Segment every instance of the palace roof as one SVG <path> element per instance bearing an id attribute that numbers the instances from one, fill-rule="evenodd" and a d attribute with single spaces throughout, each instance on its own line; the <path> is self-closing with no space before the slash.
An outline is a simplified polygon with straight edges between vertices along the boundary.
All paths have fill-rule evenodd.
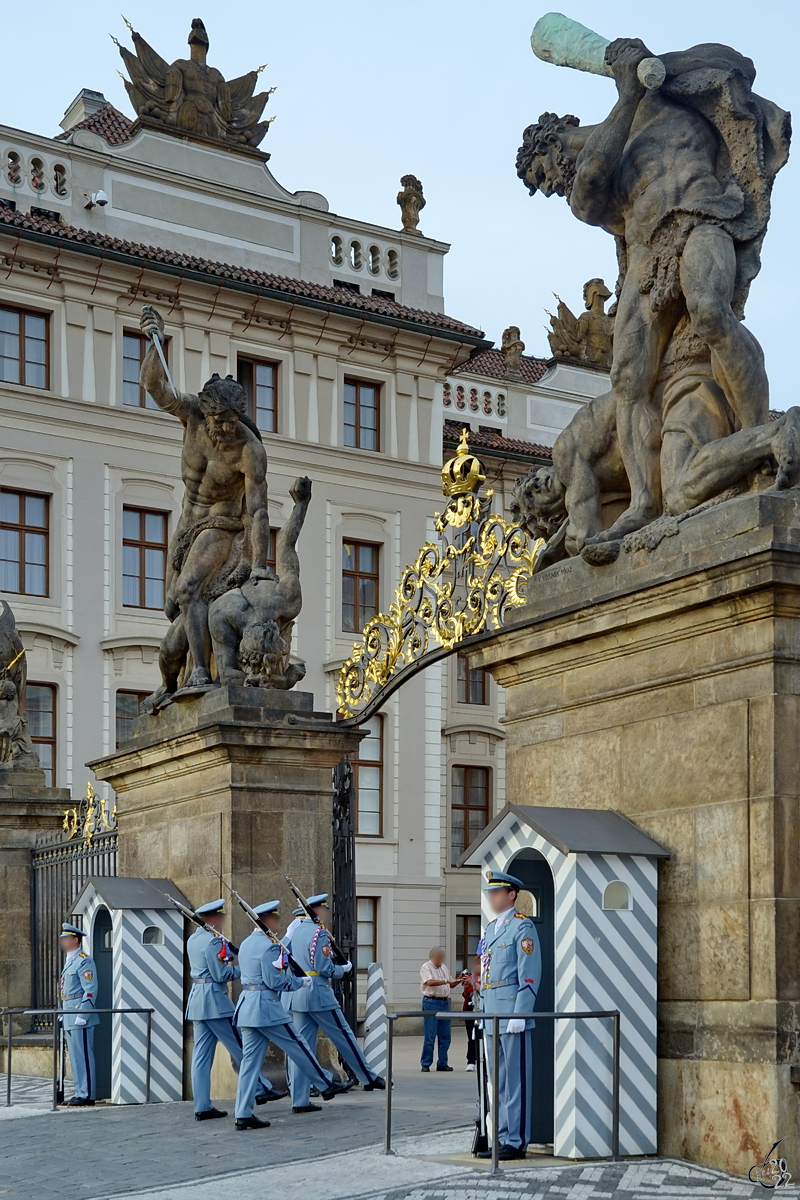
<path id="1" fill-rule="evenodd" d="M 504 356 L 499 349 L 483 349 L 476 354 L 452 374 L 465 374 L 486 376 L 495 379 L 513 381 L 509 378 Z M 533 384 L 538 382 L 546 372 L 549 361 L 529 355 L 522 355 L 520 361 L 520 373 L 522 382 Z"/>
<path id="2" fill-rule="evenodd" d="M 133 122 L 110 103 L 106 103 L 82 120 L 56 136 L 55 140 L 63 141 L 71 138 L 72 134 L 78 130 L 86 130 L 98 134 L 110 145 L 119 145 L 131 140 Z"/>
<path id="3" fill-rule="evenodd" d="M 478 425 L 477 429 L 470 428 L 469 435 L 470 450 L 476 452 L 484 451 L 496 456 L 534 458 L 550 461 L 552 456 L 552 448 L 544 445 L 506 437 L 501 433 L 487 427 Z M 465 425 L 469 426 L 470 422 L 445 419 L 443 429 L 443 438 L 445 446 L 457 445 L 461 437 L 461 432 Z"/>
<path id="4" fill-rule="evenodd" d="M 207 283 L 217 281 L 222 287 L 227 282 L 232 289 L 300 305 L 338 311 L 342 314 L 428 332 L 434 337 L 437 332 L 477 343 L 484 341 L 483 332 L 443 314 L 408 307 L 384 296 L 362 294 L 347 288 L 332 286 L 281 276 L 184 254 L 167 248 L 150 246 L 67 225 L 45 210 L 18 213 L 8 205 L 0 204 L 0 232 L 57 247 L 67 248 L 135 266 L 165 270 L 171 274 Z"/>

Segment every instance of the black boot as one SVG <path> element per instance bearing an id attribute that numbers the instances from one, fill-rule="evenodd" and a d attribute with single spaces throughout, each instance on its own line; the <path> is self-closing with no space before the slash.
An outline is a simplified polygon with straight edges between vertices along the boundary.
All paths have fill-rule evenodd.
<path id="1" fill-rule="evenodd" d="M 95 1106 L 95 1100 L 85 1097 L 81 1097 L 73 1096 L 70 1100 L 66 1102 L 66 1106 L 71 1107 L 91 1107 Z"/>
<path id="2" fill-rule="evenodd" d="M 371 1081 L 363 1086 L 363 1091 L 367 1092 L 375 1090 L 386 1090 L 386 1082 L 382 1077 L 377 1076 Z"/>
<path id="3" fill-rule="evenodd" d="M 256 1096 L 256 1104 L 261 1105 L 282 1099 L 289 1095 L 288 1090 L 272 1090 L 274 1091 L 262 1093 Z"/>
<path id="4" fill-rule="evenodd" d="M 222 1111 L 212 1107 L 210 1109 L 195 1113 L 195 1120 L 200 1121 L 225 1118 L 228 1114 L 227 1111 Z"/>
<path id="5" fill-rule="evenodd" d="M 294 1107 L 292 1109 L 293 1114 L 302 1114 L 322 1111 L 322 1106 L 320 1105 L 308 1104 L 310 1105 Z"/>

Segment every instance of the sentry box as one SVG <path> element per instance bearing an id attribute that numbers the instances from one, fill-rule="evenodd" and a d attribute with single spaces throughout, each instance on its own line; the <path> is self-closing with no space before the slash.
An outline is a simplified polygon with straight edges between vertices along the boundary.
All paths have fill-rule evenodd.
<path id="1" fill-rule="evenodd" d="M 521 806 L 508 803 L 467 850 L 457 865 L 512 873 L 523 881 L 529 893 L 518 904 L 531 910 L 542 946 L 542 977 L 535 1008 L 543 1012 L 620 1010 L 620 1155 L 631 1156 L 657 1153 L 656 1025 L 657 977 L 657 860 L 670 852 L 617 812 L 599 809 Z M 577 1159 L 603 1157 L 612 1154 L 613 1089 L 613 1040 L 611 1020 L 539 1021 L 533 1033 L 535 1101 L 531 1143 L 553 1144 L 553 1155 Z M 485 907 L 484 924 L 493 918 Z"/>
<path id="2" fill-rule="evenodd" d="M 165 891 L 186 905 L 185 899 L 169 879 L 93 877 L 88 880 L 73 906 L 73 913 L 82 917 L 86 936 L 84 947 L 97 963 L 97 1008 L 152 1008 L 151 1101 L 180 1101 L 183 1097 L 183 1003 L 184 917 L 168 901 Z M 111 1098 L 113 1103 L 128 1104 L 145 1102 L 146 1015 L 142 1014 L 102 1015 L 95 1036 L 98 1098 Z"/>

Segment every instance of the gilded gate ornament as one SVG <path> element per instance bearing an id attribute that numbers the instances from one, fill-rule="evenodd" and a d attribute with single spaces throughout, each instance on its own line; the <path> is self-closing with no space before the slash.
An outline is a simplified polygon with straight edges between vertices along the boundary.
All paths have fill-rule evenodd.
<path id="1" fill-rule="evenodd" d="M 80 837 L 85 843 L 90 843 L 95 835 L 117 829 L 117 810 L 115 801 L 110 814 L 108 808 L 108 800 L 96 794 L 91 783 L 87 781 L 86 796 L 75 806 L 64 810 L 62 826 L 69 840 Z"/>
<path id="2" fill-rule="evenodd" d="M 544 540 L 532 537 L 524 528 L 490 512 L 493 491 L 479 492 L 485 477 L 479 460 L 469 451 L 468 432 L 465 428 L 455 456 L 442 470 L 443 492 L 449 499 L 444 512 L 435 514 L 435 527 L 440 535 L 440 544 L 425 543 L 413 564 L 405 568 L 388 613 L 379 614 L 368 622 L 350 657 L 342 666 L 337 683 L 337 706 L 344 717 L 359 717 L 400 672 L 420 662 L 433 650 L 453 651 L 468 636 L 501 628 L 507 611 L 525 604 L 527 587 Z"/>

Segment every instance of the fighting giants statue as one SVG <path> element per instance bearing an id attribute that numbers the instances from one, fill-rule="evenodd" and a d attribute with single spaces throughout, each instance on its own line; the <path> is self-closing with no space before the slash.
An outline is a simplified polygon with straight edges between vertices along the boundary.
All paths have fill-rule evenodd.
<path id="1" fill-rule="evenodd" d="M 798 477 L 797 411 L 787 414 L 779 429 L 768 425 L 768 386 L 761 347 L 741 321 L 748 290 L 759 269 L 773 180 L 789 154 L 789 115 L 752 92 L 753 63 L 728 47 L 712 44 L 660 56 L 667 75 L 660 88 L 645 89 L 636 70 L 651 54 L 638 39 L 617 39 L 605 48 L 605 63 L 617 83 L 618 100 L 605 122 L 582 128 L 576 117 L 545 114 L 525 131 L 516 164 L 529 192 L 564 196 L 578 219 L 604 229 L 616 238 L 620 272 L 609 392 L 580 413 L 554 447 L 554 469 L 571 521 L 568 550 L 599 562 L 588 547 L 623 538 L 663 514 L 665 501 L 671 507 L 719 493 L 754 471 L 760 456 L 780 457 L 774 487 L 793 486 Z M 607 490 L 630 497 L 608 527 L 604 527 L 598 495 Z M 667 432 L 677 436 L 667 453 Z M 689 375 L 686 388 L 672 381 Z"/>
<path id="2" fill-rule="evenodd" d="M 8 769 L 27 770 L 40 770 L 40 762 L 29 732 L 24 706 L 27 675 L 26 656 L 23 644 L 17 629 L 13 613 L 6 601 L 0 599 L 0 772 Z"/>
<path id="3" fill-rule="evenodd" d="M 294 549 L 307 509 L 311 488 L 309 479 L 297 480 L 292 491 L 296 509 L 279 537 L 278 563 L 281 579 L 268 566 L 270 534 L 266 473 L 267 459 L 258 429 L 246 414 L 245 390 L 231 377 L 212 376 L 197 396 L 173 394 L 154 344 L 142 363 L 140 382 L 161 409 L 174 415 L 183 423 L 182 476 L 185 490 L 181 515 L 169 545 L 165 611 L 171 622 L 160 649 L 161 687 L 142 704 L 142 711 L 152 711 L 179 690 L 212 687 L 212 648 L 220 681 L 289 688 L 301 678 L 305 669 L 289 666 L 288 636 L 301 604 L 298 561 Z M 238 658 L 247 625 L 260 624 L 261 648 L 256 669 L 251 644 L 246 665 Z M 155 310 L 146 306 L 141 319 L 143 333 L 163 339 L 163 320 Z M 215 612 L 219 640 L 212 645 L 211 622 Z"/>

